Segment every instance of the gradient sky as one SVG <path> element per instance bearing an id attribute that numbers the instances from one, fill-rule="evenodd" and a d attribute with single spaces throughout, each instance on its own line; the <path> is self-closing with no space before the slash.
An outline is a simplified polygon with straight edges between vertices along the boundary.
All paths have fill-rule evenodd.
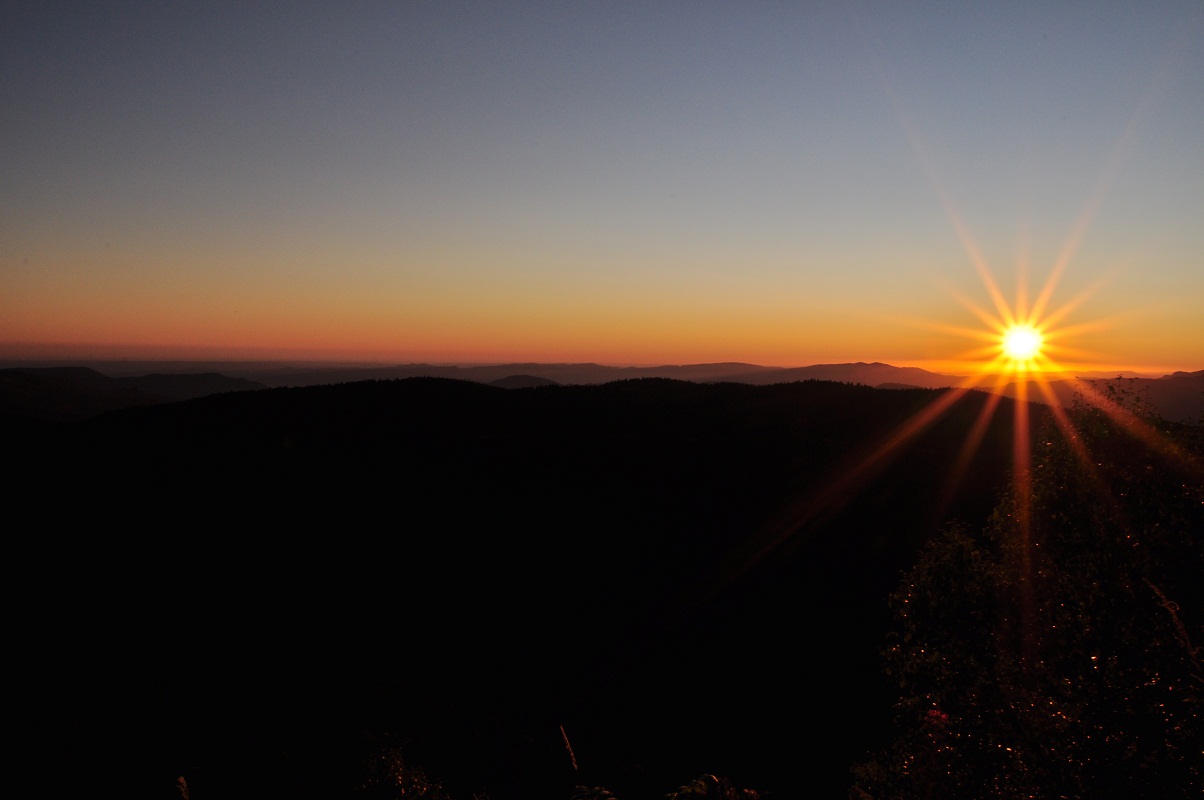
<path id="1" fill-rule="evenodd" d="M 946 328 L 985 328 L 963 299 L 994 313 L 984 271 L 1012 304 L 1026 273 L 1030 298 L 1056 274 L 1049 310 L 1078 303 L 1062 320 L 1065 364 L 1162 371 L 1204 368 L 1204 2 L 1076 3 L 168 2 L 5 3 L 0 37 L 0 356 L 311 357 L 442 362 L 565 361 L 648 364 L 736 361 L 793 366 L 855 360 L 942 367 L 982 344 Z"/>

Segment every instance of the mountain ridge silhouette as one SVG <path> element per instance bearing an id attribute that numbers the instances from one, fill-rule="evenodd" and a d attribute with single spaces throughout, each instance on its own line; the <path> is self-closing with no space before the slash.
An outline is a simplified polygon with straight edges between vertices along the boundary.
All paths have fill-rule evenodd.
<path id="1" fill-rule="evenodd" d="M 131 785 L 151 774 L 186 775 L 195 792 L 273 797 L 343 795 L 368 742 L 398 736 L 412 758 L 465 799 L 487 785 L 492 797 L 561 796 L 583 777 L 567 769 L 559 729 L 564 724 L 591 779 L 625 797 L 665 792 L 706 770 L 766 791 L 788 787 L 798 751 L 815 752 L 808 785 L 840 791 L 849 765 L 885 737 L 891 695 L 877 659 L 887 616 L 885 598 L 917 547 L 949 517 L 983 520 L 1007 483 L 1013 415 L 1006 398 L 984 432 L 981 449 L 958 476 L 947 474 L 988 398 L 970 391 L 918 437 L 833 494 L 824 488 L 865 463 L 896 430 L 942 394 L 938 389 L 890 390 L 820 380 L 755 386 L 645 378 L 599 384 L 509 389 L 442 377 L 221 393 L 180 402 L 110 411 L 84 420 L 14 429 L 9 453 L 23 467 L 9 488 L 29 508 L 52 509 L 59 536 L 19 536 L 12 556 L 25 566 L 16 585 L 55 599 L 21 614 L 14 637 L 24 657 L 19 681 L 38 699 L 37 716 L 20 728 L 36 754 L 73 753 L 73 763 L 27 761 L 102 784 Z M 823 718 L 830 735 L 817 745 L 805 725 L 783 732 L 781 714 Z M 96 520 L 120 521 L 101 535 Z"/>

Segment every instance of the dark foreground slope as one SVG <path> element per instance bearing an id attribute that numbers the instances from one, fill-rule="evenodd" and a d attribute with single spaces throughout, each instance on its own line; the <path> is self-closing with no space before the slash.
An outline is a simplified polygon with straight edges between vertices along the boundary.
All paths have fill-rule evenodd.
<path id="1" fill-rule="evenodd" d="M 885 741 L 891 693 L 878 668 L 889 594 L 920 543 L 951 516 L 979 524 L 1009 478 L 1012 403 L 1004 399 L 952 494 L 949 479 L 987 396 L 970 392 L 925 432 L 868 471 L 850 472 L 942 393 L 811 382 L 760 387 L 653 380 L 512 390 L 437 378 L 239 393 L 116 413 L 69 425 L 13 428 L 8 437 L 23 474 L 13 486 L 12 525 L 18 685 L 33 714 L 20 720 L 21 761 L 52 794 L 71 785 L 165 798 L 184 774 L 195 797 L 351 797 L 365 777 L 364 760 L 390 746 L 444 784 L 453 798 L 566 798 L 574 784 L 603 785 L 625 798 L 658 797 L 705 771 L 775 795 L 843 796 L 851 764 Z M 580 770 L 572 771 L 559 726 L 571 739 Z"/>

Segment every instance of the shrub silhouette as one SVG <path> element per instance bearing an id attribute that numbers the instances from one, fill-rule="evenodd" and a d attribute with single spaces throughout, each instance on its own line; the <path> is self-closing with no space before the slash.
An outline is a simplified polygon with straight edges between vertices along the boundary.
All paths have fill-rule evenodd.
<path id="1" fill-rule="evenodd" d="M 1204 482 L 1200 479 L 1201 427 L 1172 425 L 1147 415 L 1129 416 L 1129 428 L 1098 409 L 1079 404 L 1070 413 L 1076 434 L 1071 440 L 1047 430 L 1034 463 L 1028 509 L 1016 492 L 1001 504 L 981 534 L 954 526 L 929 545 L 891 600 L 897 623 L 885 650 L 887 670 L 903 691 L 897 709 L 901 734 L 889 749 L 855 768 L 851 796 L 859 798 L 1120 797 L 1199 797 L 1204 786 L 1201 646 L 1204 638 Z M 1130 430 L 1158 431 L 1140 442 Z"/>

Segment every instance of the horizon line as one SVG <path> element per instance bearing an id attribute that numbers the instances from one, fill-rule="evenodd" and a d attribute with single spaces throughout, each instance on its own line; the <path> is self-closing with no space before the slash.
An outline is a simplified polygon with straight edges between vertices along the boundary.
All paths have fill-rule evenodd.
<path id="1" fill-rule="evenodd" d="M 520 365 L 561 366 L 591 366 L 620 369 L 684 368 L 728 365 L 766 370 L 788 370 L 830 366 L 879 365 L 899 369 L 918 369 L 944 377 L 964 378 L 972 375 L 997 374 L 1018 378 L 1022 373 L 984 369 L 985 363 L 953 359 L 845 360 L 834 359 L 790 364 L 764 363 L 734 359 L 691 361 L 666 360 L 654 362 L 631 362 L 587 359 L 577 360 L 519 358 L 503 359 L 441 358 L 417 354 L 410 356 L 283 348 L 60 344 L 19 342 L 0 342 L 0 365 L 26 366 L 38 363 L 57 366 L 75 365 L 86 366 L 90 363 L 263 364 L 361 368 L 421 366 L 467 368 Z M 1071 375 L 1082 373 L 1118 373 L 1118 377 L 1160 377 L 1171 374 L 1203 371 L 1180 366 L 1118 365 L 1105 363 L 1068 365 L 1065 369 L 1045 371 L 1032 370 L 1030 376 Z"/>

